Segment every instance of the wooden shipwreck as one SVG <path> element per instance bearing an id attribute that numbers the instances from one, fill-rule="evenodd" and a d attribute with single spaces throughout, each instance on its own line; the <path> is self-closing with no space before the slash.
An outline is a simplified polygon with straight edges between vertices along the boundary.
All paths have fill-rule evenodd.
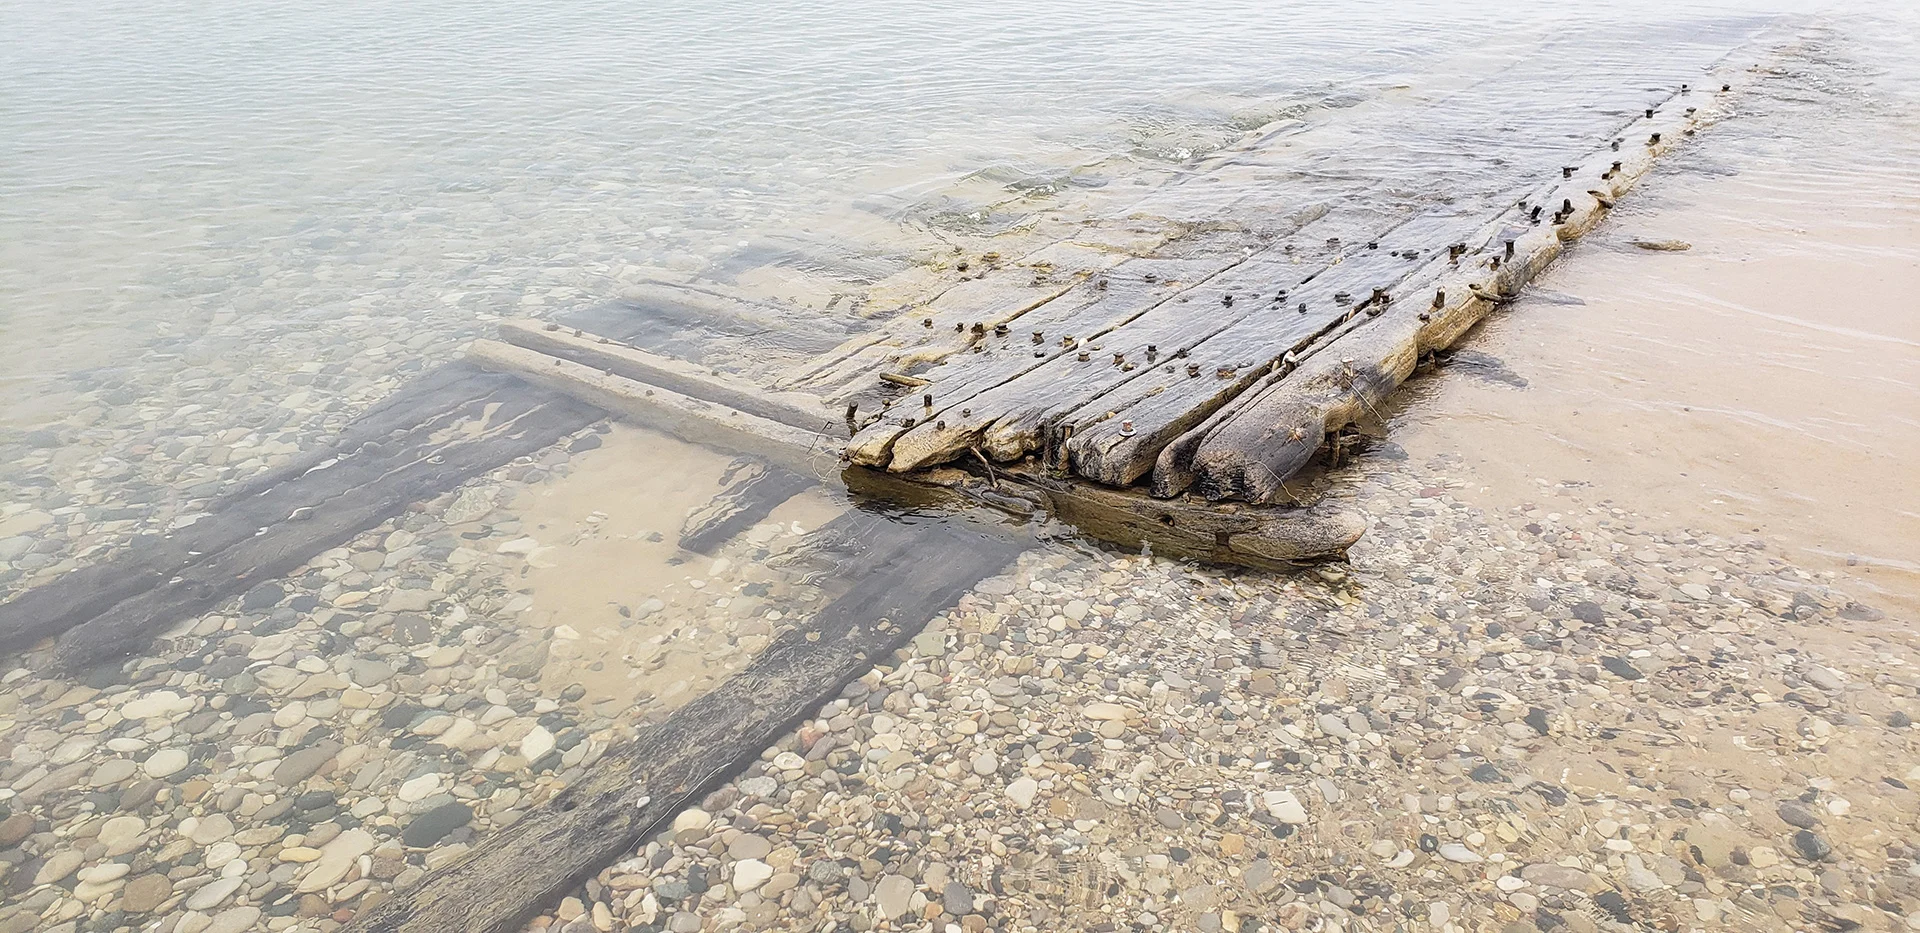
<path id="1" fill-rule="evenodd" d="M 1435 205 L 1407 212 L 1307 208 L 1282 217 L 1253 242 L 1229 238 L 1230 248 L 1168 248 L 1164 235 L 1127 243 L 1059 242 L 1010 261 L 986 254 L 954 262 L 934 292 L 874 329 L 823 336 L 760 302 L 709 287 L 663 285 L 553 321 L 514 321 L 364 415 L 335 441 L 209 505 L 208 516 L 160 542 L 71 573 L 0 606 L 0 650 L 46 651 L 38 661 L 73 670 L 122 659 L 171 626 L 299 565 L 413 504 L 574 433 L 609 415 L 750 457 L 726 495 L 690 519 L 681 546 L 702 553 L 810 484 L 841 482 L 860 495 L 916 505 L 935 499 L 1022 516 L 1049 515 L 1099 539 L 1260 568 L 1342 555 L 1366 529 L 1360 515 L 1304 500 L 1296 478 L 1339 431 L 1379 408 L 1425 356 L 1452 343 L 1546 268 L 1667 151 L 1708 118 L 1743 72 L 1732 67 L 1625 120 L 1608 143 L 1490 211 Z M 361 912 L 349 928 L 366 931 L 509 931 L 661 827 L 977 583 L 1010 563 L 1021 543 L 1004 528 L 965 522 L 903 522 L 855 508 L 815 533 L 853 555 L 835 574 L 844 591 L 781 634 L 743 671 L 606 755 L 583 778 L 419 884 Z M 734 363 L 724 372 L 696 350 L 723 345 Z M 712 340 L 662 339 L 681 326 L 705 328 Z"/>
<path id="2" fill-rule="evenodd" d="M 652 351 L 635 338 L 649 315 L 717 318 L 774 332 L 779 314 L 740 296 L 660 285 L 624 320 L 616 308 L 561 322 L 510 321 L 470 349 L 470 360 L 680 436 L 816 471 L 836 461 L 848 486 L 877 495 L 912 498 L 930 491 L 1021 513 L 1044 510 L 1090 535 L 1127 546 L 1261 568 L 1341 555 L 1366 529 L 1361 516 L 1307 499 L 1294 479 L 1343 429 L 1379 407 L 1426 356 L 1449 345 L 1553 262 L 1668 150 L 1709 116 L 1719 93 L 1682 88 L 1621 126 L 1611 141 L 1492 213 L 1443 205 L 1403 216 L 1312 209 L 1289 218 L 1255 250 L 1090 253 L 1061 243 L 1012 263 L 987 255 L 930 299 L 798 366 L 745 379 Z M 1012 293 L 982 280 L 1024 274 L 1032 283 Z"/>

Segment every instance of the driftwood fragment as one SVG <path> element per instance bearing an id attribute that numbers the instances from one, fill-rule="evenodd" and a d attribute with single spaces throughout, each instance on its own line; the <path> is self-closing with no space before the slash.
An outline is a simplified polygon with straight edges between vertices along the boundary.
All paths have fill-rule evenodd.
<path id="1" fill-rule="evenodd" d="M 852 585 L 797 628 L 780 635 L 751 665 L 602 759 L 581 780 L 509 826 L 486 836 L 469 856 L 361 914 L 347 929 L 361 933 L 507 933 L 668 823 L 676 813 L 747 764 L 848 682 L 901 646 L 929 620 L 981 580 L 1005 567 L 1020 547 L 1003 535 L 981 534 L 960 523 L 908 524 L 856 510 L 820 529 L 851 530 L 840 538 L 861 542 L 857 562 L 840 576 Z"/>
<path id="2" fill-rule="evenodd" d="M 785 501 L 819 483 L 812 476 L 791 471 L 755 458 L 741 457 L 731 463 L 720 479 L 726 488 L 712 500 L 693 511 L 683 523 L 679 543 L 682 549 L 707 555 L 747 528 L 763 520 Z"/>

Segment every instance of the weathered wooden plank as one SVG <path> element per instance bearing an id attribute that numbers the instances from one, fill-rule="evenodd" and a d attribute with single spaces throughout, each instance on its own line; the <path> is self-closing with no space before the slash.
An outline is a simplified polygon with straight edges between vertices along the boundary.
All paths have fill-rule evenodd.
<path id="1" fill-rule="evenodd" d="M 895 441 L 912 429 L 902 412 L 913 415 L 915 424 L 936 424 L 950 415 L 971 416 L 969 403 L 988 390 L 1032 370 L 1065 353 L 1073 353 L 1069 346 L 1104 335 L 1199 281 L 1203 281 L 1242 259 L 1239 255 L 1212 255 L 1197 259 L 1149 258 L 1134 259 L 1083 283 L 1065 295 L 1020 318 L 1018 332 L 1009 326 L 1006 335 L 987 330 L 974 337 L 973 351 L 925 371 L 929 385 L 889 406 L 888 410 L 861 417 L 865 425 L 847 446 L 849 459 L 870 466 L 884 466 L 893 458 Z M 934 400 L 931 407 L 920 404 L 928 395 Z M 907 460 L 919 459 L 912 453 L 903 453 Z"/>
<path id="2" fill-rule="evenodd" d="M 963 449 L 945 437 L 947 421 L 960 432 L 973 415 L 972 401 L 985 392 L 1111 333 L 1187 289 L 1241 263 L 1249 254 L 1237 247 L 1244 237 L 1235 233 L 1229 242 L 1205 235 L 1183 239 L 1180 254 L 1131 258 L 1083 283 L 1071 292 L 1019 317 L 1017 330 L 1009 326 L 1005 335 L 985 328 L 973 338 L 970 352 L 926 372 L 932 383 L 920 395 L 922 409 L 911 424 L 902 416 L 872 418 L 847 446 L 849 460 L 866 466 L 886 466 L 896 455 L 895 444 L 918 423 L 932 426 L 913 435 L 897 453 L 903 463 L 936 462 L 937 450 Z M 1325 207 L 1314 205 L 1281 218 L 1264 234 L 1273 237 L 1291 236 L 1327 215 Z"/>
<path id="3" fill-rule="evenodd" d="M 479 340 L 470 345 L 466 357 L 475 364 L 494 370 L 512 373 L 534 384 L 560 391 L 638 424 L 668 433 L 691 442 L 762 457 L 803 473 L 816 474 L 822 465 L 837 462 L 836 441 L 831 436 L 798 428 L 654 386 L 532 350 L 490 340 Z"/>
<path id="4" fill-rule="evenodd" d="M 540 449 L 602 418 L 600 413 L 566 396 L 523 388 L 518 394 L 489 404 L 470 424 L 451 424 L 438 431 L 411 433 L 404 444 L 365 448 L 351 460 L 309 476 L 322 476 L 337 469 L 357 482 L 295 515 L 278 514 L 275 522 L 185 568 L 158 585 L 119 602 L 61 634 L 54 651 L 54 664 L 68 671 L 133 653 L 155 634 L 182 619 L 207 611 L 226 598 L 291 572 L 322 551 L 346 542 L 355 534 L 399 512 L 411 503 L 441 492 L 473 476 Z"/>
<path id="5" fill-rule="evenodd" d="M 745 669 L 606 756 L 585 777 L 511 825 L 486 837 L 466 859 L 429 875 L 422 883 L 362 913 L 348 928 L 357 933 L 512 933 L 541 909 L 666 825 L 678 811 L 752 761 L 769 745 L 878 660 L 892 652 L 980 580 L 1006 566 L 1020 546 L 999 535 L 985 535 L 955 523 L 908 524 L 856 510 L 828 525 L 859 525 L 850 536 L 866 543 L 866 552 L 843 576 L 852 586 L 796 628 L 781 635 Z"/>
<path id="6" fill-rule="evenodd" d="M 409 436 L 425 437 L 455 421 L 475 415 L 518 385 L 514 379 L 460 363 L 434 369 L 362 414 L 326 445 L 300 454 L 289 463 L 250 480 L 206 506 L 207 517 L 164 536 L 136 542 L 108 560 L 71 571 L 0 606 L 0 650 L 13 650 L 66 630 L 163 583 L 176 574 L 273 525 L 374 479 L 379 469 L 371 458 L 354 458 L 372 444 L 404 444 Z"/>
<path id="7" fill-rule="evenodd" d="M 726 486 L 714 499 L 692 512 L 683 523 L 679 541 L 680 548 L 707 555 L 747 528 L 765 519 L 774 509 L 801 492 L 818 484 L 815 478 L 776 466 L 755 458 L 742 457 L 735 460 L 718 480 Z"/>
<path id="8" fill-rule="evenodd" d="M 1445 277 L 1439 286 L 1446 298 L 1438 308 L 1408 301 L 1340 337 L 1298 369 L 1205 430 L 1204 437 L 1177 440 L 1169 449 L 1192 449 L 1190 468 L 1171 461 L 1165 486 L 1191 485 L 1210 499 L 1234 498 L 1262 504 L 1285 499 L 1284 482 L 1308 462 L 1325 436 L 1384 404 L 1386 397 L 1410 376 L 1422 353 L 1446 347 L 1473 326 L 1500 300 L 1516 293 L 1556 259 L 1568 243 L 1592 228 L 1620 195 L 1651 167 L 1653 159 L 1691 133 L 1696 124 L 1711 117 L 1710 94 L 1679 94 L 1624 127 L 1618 144 L 1591 155 L 1502 218 L 1507 229 L 1526 228 L 1526 232 L 1512 239 L 1513 255 L 1505 253 L 1509 235 L 1499 235 L 1495 254 Z M 1736 72 L 1723 71 L 1709 83 L 1737 84 Z"/>
<path id="9" fill-rule="evenodd" d="M 1296 235 L 1181 292 L 1105 334 L 1083 342 L 1077 339 L 1064 352 L 1009 380 L 979 393 L 960 411 L 949 410 L 931 422 L 920 419 L 893 442 L 887 469 L 905 472 L 950 460 L 977 447 L 998 461 L 1013 461 L 1040 449 L 1042 436 L 1058 417 L 1132 379 L 1141 365 L 1157 365 L 1185 347 L 1255 311 L 1255 302 L 1240 299 L 1259 293 L 1270 297 L 1280 287 L 1297 285 L 1349 251 L 1363 249 L 1367 237 L 1383 223 L 1382 218 L 1361 212 L 1327 216 L 1302 228 Z M 1222 300 L 1231 295 L 1242 296 L 1230 304 Z M 1156 364 L 1146 363 L 1151 349 Z M 1018 343 L 1017 334 L 1002 338 Z M 911 411 L 898 418 L 916 417 Z"/>
<path id="10" fill-rule="evenodd" d="M 1423 257 L 1430 257 L 1484 223 L 1483 219 L 1448 209 L 1421 215 L 1386 232 L 1360 252 L 1292 290 L 1284 301 L 1269 301 L 1271 294 L 1259 294 L 1257 311 L 1177 352 L 1185 357 L 1142 368 L 1136 377 L 1059 418 L 1051 435 L 1048 458 L 1058 461 L 1063 450 L 1075 474 L 1109 485 L 1127 486 L 1150 471 L 1161 447 L 1264 378 L 1290 367 L 1289 359 L 1310 342 L 1354 316 L 1380 314 L 1395 297 L 1405 301 Z"/>
<path id="11" fill-rule="evenodd" d="M 715 403 L 804 430 L 843 437 L 848 433 L 843 419 L 816 396 L 767 389 L 748 381 L 718 373 L 687 362 L 617 343 L 610 338 L 578 334 L 558 326 L 526 321 L 506 321 L 499 326 L 499 335 L 505 342 L 692 397 Z"/>

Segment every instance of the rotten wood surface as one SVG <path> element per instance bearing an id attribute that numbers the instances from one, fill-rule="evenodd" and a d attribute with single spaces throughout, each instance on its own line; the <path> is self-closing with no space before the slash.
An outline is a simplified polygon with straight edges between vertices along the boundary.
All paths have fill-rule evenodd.
<path id="1" fill-rule="evenodd" d="M 1110 328 L 1081 334 L 1063 330 L 1055 339 L 1042 331 L 1042 341 L 1053 340 L 1061 350 L 1035 366 L 930 413 L 917 406 L 888 414 L 904 430 L 883 447 L 855 451 L 856 462 L 902 472 L 946 462 L 978 448 L 1002 463 L 1040 452 L 1044 434 L 1063 417 L 1131 380 L 1145 367 L 1186 364 L 1177 354 L 1259 310 L 1253 296 L 1295 286 L 1363 247 L 1385 219 L 1367 212 L 1326 215 L 1303 225 L 1292 238 L 1278 238 L 1267 249 L 1195 281 L 1176 281 L 1174 292 Z M 990 351 L 1024 354 L 1031 332 L 1011 329 L 988 345 Z M 936 409 L 949 396 L 934 392 Z"/>
<path id="2" fill-rule="evenodd" d="M 165 535 L 138 539 L 104 561 L 79 568 L 0 605 L 0 651 L 22 649 L 106 612 L 117 604 L 159 587 L 194 565 L 203 563 L 268 529 L 324 507 L 376 477 L 377 450 L 429 434 L 473 416 L 516 393 L 517 380 L 461 363 L 432 369 L 353 420 L 326 445 L 298 455 L 287 464 L 251 479 L 205 506 L 206 517 Z"/>
<path id="3" fill-rule="evenodd" d="M 797 627 L 782 634 L 746 668 L 605 757 L 577 782 L 509 826 L 484 838 L 469 856 L 357 916 L 348 929 L 360 933 L 511 933 L 546 906 L 671 822 L 677 812 L 760 756 L 762 750 L 835 695 L 848 682 L 892 652 L 979 581 L 1003 569 L 1020 547 L 1001 534 L 983 534 L 959 523 L 931 522 L 913 524 L 855 509 L 816 532 L 857 546 L 837 574 L 849 587 Z"/>
<path id="4" fill-rule="evenodd" d="M 708 554 L 751 526 L 764 520 L 783 503 L 819 482 L 811 476 L 795 472 L 756 458 L 742 457 L 732 462 L 719 478 L 725 488 L 712 500 L 690 513 L 680 530 L 679 547 L 697 553 Z"/>

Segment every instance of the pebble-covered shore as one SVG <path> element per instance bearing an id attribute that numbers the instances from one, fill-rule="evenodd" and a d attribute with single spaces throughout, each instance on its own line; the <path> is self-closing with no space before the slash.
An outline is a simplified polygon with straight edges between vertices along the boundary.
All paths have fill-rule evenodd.
<path id="1" fill-rule="evenodd" d="M 1363 461 L 1342 494 L 1377 517 L 1350 564 L 1287 577 L 1067 547 L 1030 551 L 1008 575 L 990 579 L 744 773 L 532 924 L 550 930 L 854 930 L 1671 929 L 1920 928 L 1911 716 L 1920 713 L 1920 660 L 1903 625 L 1777 558 L 1763 542 L 1650 527 L 1567 486 L 1503 513 L 1471 508 L 1454 497 L 1450 462 Z M 575 632 L 526 625 L 516 586 L 537 546 L 504 503 L 530 484 L 565 482 L 574 455 L 558 448 L 435 501 L 178 630 L 116 682 L 53 679 L 26 665 L 0 673 L 0 930 L 335 930 L 373 901 L 460 857 L 479 834 L 518 818 L 671 703 L 592 694 L 579 683 L 612 663 L 700 671 L 694 690 L 742 664 L 812 593 L 764 561 L 798 538 L 780 526 L 758 527 L 668 601 L 627 605 L 625 657 L 584 649 Z"/>
<path id="2" fill-rule="evenodd" d="M 741 776 L 533 925 L 535 929 L 800 930 L 1273 930 L 1920 929 L 1914 716 L 1920 659 L 1904 626 L 1774 557 L 1760 541 L 1637 527 L 1631 516 L 1563 490 L 1539 503 L 1485 515 L 1453 499 L 1443 470 L 1392 465 L 1375 469 L 1356 498 L 1383 518 L 1347 566 L 1291 579 L 1202 569 L 1164 560 L 1031 553 L 1012 575 L 989 580 L 892 662 L 863 678 Z"/>

